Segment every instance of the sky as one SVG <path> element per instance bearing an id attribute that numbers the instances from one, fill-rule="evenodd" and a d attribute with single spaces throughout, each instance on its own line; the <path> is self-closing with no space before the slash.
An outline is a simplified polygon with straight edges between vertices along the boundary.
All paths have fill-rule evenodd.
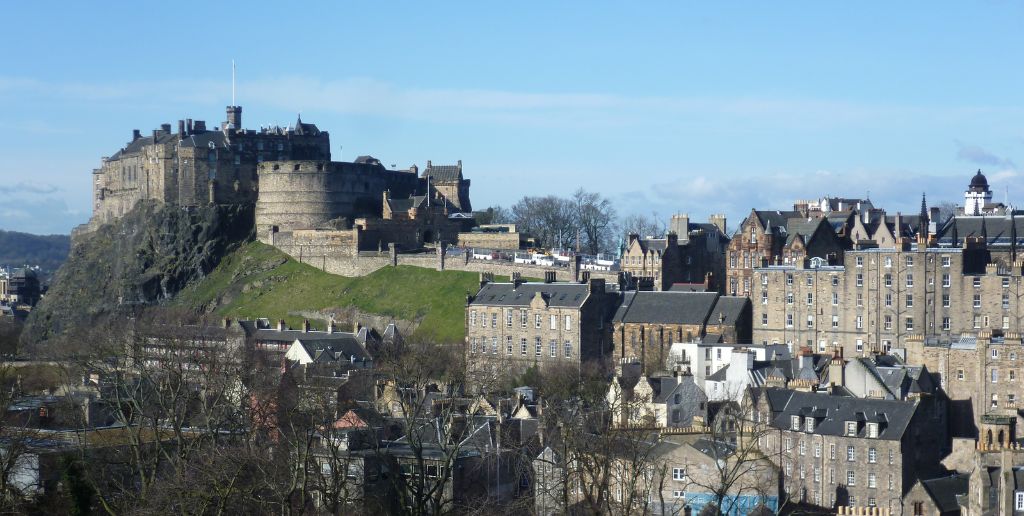
<path id="1" fill-rule="evenodd" d="M 0 54 L 0 229 L 64 234 L 91 216 L 91 171 L 130 140 L 132 128 L 147 134 L 162 124 L 193 117 L 217 126 L 231 100 L 231 61 L 237 65 L 237 97 L 246 127 L 293 124 L 297 115 L 331 133 L 333 160 L 351 160 L 366 153 L 398 167 L 462 161 L 475 208 L 511 204 L 524 195 L 569 195 L 579 186 L 609 196 L 622 214 L 690 214 L 692 221 L 725 212 L 732 228 L 752 209 L 789 209 L 795 200 L 829 196 L 866 197 L 890 211 L 918 212 L 922 192 L 931 202 L 962 202 L 964 190 L 976 169 L 985 171 L 997 200 L 1024 206 L 1024 101 L 1024 3 L 1016 2 L 568 2 L 187 2 L 170 4 L 18 2 L 5 7 L 5 41 Z"/>

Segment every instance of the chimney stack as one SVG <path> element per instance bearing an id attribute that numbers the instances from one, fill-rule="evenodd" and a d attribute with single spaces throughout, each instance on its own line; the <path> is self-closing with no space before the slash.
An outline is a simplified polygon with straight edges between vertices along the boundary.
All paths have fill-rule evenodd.
<path id="1" fill-rule="evenodd" d="M 334 320 L 335 319 L 331 319 L 328 324 L 327 331 L 328 333 L 332 334 L 336 332 L 336 324 Z"/>
<path id="2" fill-rule="evenodd" d="M 523 282 L 522 277 L 520 272 L 512 272 L 511 279 L 513 284 L 513 288 L 517 290 L 520 285 L 521 286 Z"/>
<path id="3" fill-rule="evenodd" d="M 193 134 L 193 120 L 189 118 L 185 120 L 186 130 L 186 134 L 190 135 Z"/>
<path id="4" fill-rule="evenodd" d="M 182 139 L 186 136 L 185 130 L 186 131 L 185 121 L 183 120 L 179 120 L 178 123 L 178 128 L 179 138 Z"/>
<path id="5" fill-rule="evenodd" d="M 161 132 L 162 130 L 164 134 L 171 134 L 171 124 L 169 123 L 164 123 L 162 124 L 161 125 Z"/>
<path id="6" fill-rule="evenodd" d="M 556 280 L 556 272 L 554 271 L 545 271 L 544 282 L 547 283 L 554 283 Z"/>
<path id="7" fill-rule="evenodd" d="M 223 319 L 223 327 L 225 328 L 229 328 L 231 324 L 231 319 L 226 317 L 224 318 Z"/>
<path id="8" fill-rule="evenodd" d="M 278 331 L 285 331 L 287 328 L 284 320 L 282 318 L 278 323 Z"/>
<path id="9" fill-rule="evenodd" d="M 303 333 L 308 333 L 310 330 L 310 324 L 308 319 L 304 319 L 302 326 L 302 329 Z"/>
<path id="10" fill-rule="evenodd" d="M 141 131 L 138 129 L 133 129 L 132 142 L 133 142 L 141 138 Z"/>

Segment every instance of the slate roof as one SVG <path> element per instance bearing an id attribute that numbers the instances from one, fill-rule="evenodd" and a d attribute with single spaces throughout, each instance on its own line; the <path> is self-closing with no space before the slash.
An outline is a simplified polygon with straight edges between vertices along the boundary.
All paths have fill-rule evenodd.
<path id="1" fill-rule="evenodd" d="M 457 182 L 461 180 L 462 178 L 460 167 L 456 165 L 433 165 L 433 164 L 425 169 L 422 175 L 425 178 L 429 177 L 434 182 L 440 183 Z"/>
<path id="2" fill-rule="evenodd" d="M 492 283 L 483 286 L 470 304 L 474 305 L 495 306 L 529 306 L 536 293 L 540 293 L 548 302 L 548 306 L 580 308 L 589 297 L 589 284 L 577 283 L 534 283 L 526 282 L 521 284 L 516 289 L 512 283 Z"/>
<path id="3" fill-rule="evenodd" d="M 728 364 L 723 367 L 711 375 L 706 378 L 710 381 L 723 382 L 726 380 L 727 375 L 727 371 L 730 366 Z"/>
<path id="4" fill-rule="evenodd" d="M 1012 243 L 1014 230 L 1011 226 L 1016 226 L 1017 245 L 1024 245 L 1024 216 L 1015 215 L 1011 217 L 995 215 L 991 216 L 955 216 L 950 218 L 938 232 L 938 240 L 941 245 L 953 245 L 954 232 L 959 246 L 966 237 L 979 237 L 983 234 L 982 227 L 984 224 L 984 232 L 987 244 L 1008 246 Z"/>
<path id="5" fill-rule="evenodd" d="M 336 331 L 332 333 L 321 331 L 314 331 L 304 332 L 300 329 L 296 330 L 290 329 L 280 331 L 275 328 L 258 328 L 253 320 L 237 321 L 248 336 L 261 341 L 274 341 L 284 343 L 291 343 L 298 339 L 305 342 L 328 341 L 343 341 L 364 342 L 366 341 L 353 333 Z M 366 333 L 364 338 L 372 338 L 372 334 Z"/>
<path id="6" fill-rule="evenodd" d="M 124 148 L 120 149 L 107 159 L 110 160 L 116 160 L 124 156 L 135 154 L 139 152 L 146 146 L 156 143 L 161 144 L 177 140 L 178 134 L 161 134 L 155 138 L 152 136 L 141 137 L 127 144 Z"/>
<path id="7" fill-rule="evenodd" d="M 809 220 L 805 219 L 792 219 L 788 221 L 786 240 L 785 245 L 789 245 L 795 240 L 798 235 L 803 237 L 804 243 L 808 244 L 820 225 L 827 222 L 822 218 L 813 218 Z"/>
<path id="8" fill-rule="evenodd" d="M 708 320 L 709 325 L 718 325 L 720 316 L 725 316 L 721 323 L 727 326 L 734 326 L 739 320 L 743 316 L 745 308 L 750 305 L 750 299 L 744 296 L 719 296 Z"/>
<path id="9" fill-rule="evenodd" d="M 773 418 L 771 426 L 782 429 L 790 429 L 790 416 L 814 416 L 819 419 L 816 423 L 814 433 L 839 436 L 845 436 L 845 421 L 872 422 L 880 423 L 878 440 L 900 440 L 918 407 L 916 402 L 835 396 L 825 393 L 814 393 L 798 391 L 791 391 L 782 409 Z M 859 424 L 857 437 L 867 437 L 867 424 Z M 768 391 L 785 389 L 768 388 Z M 769 394 L 769 404 L 773 400 Z"/>
<path id="10" fill-rule="evenodd" d="M 969 482 L 970 475 L 956 473 L 946 477 L 923 480 L 921 482 L 926 491 L 931 497 L 940 511 L 944 513 L 958 511 L 960 507 L 957 497 L 968 494 Z"/>
<path id="11" fill-rule="evenodd" d="M 788 225 L 788 219 L 803 218 L 799 212 L 795 211 L 760 211 L 756 210 L 754 211 L 762 228 L 766 226 L 773 230 L 780 227 L 785 232 Z"/>
<path id="12" fill-rule="evenodd" d="M 643 291 L 637 292 L 632 291 L 624 294 L 623 302 L 619 307 L 612 322 L 632 323 L 677 324 L 704 325 L 716 304 L 718 294 L 714 292 Z"/>
<path id="13" fill-rule="evenodd" d="M 205 131 L 205 132 L 190 135 L 180 142 L 180 146 L 185 147 L 208 148 L 211 142 L 216 147 L 222 148 L 226 146 L 227 140 L 225 134 L 220 131 Z"/>
<path id="14" fill-rule="evenodd" d="M 352 334 L 347 334 L 348 338 L 332 340 L 315 340 L 297 339 L 298 343 L 303 347 L 308 355 L 312 358 L 314 363 L 348 362 L 352 359 L 368 361 L 373 359 L 368 352 L 355 338 Z"/>

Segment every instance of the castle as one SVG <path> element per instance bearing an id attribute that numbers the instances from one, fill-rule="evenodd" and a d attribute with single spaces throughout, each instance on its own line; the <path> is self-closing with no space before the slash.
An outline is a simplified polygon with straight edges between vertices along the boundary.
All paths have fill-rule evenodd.
<path id="1" fill-rule="evenodd" d="M 469 194 L 470 181 L 463 178 L 461 161 L 456 165 L 434 166 L 430 161 L 421 175 L 415 165 L 406 170 L 388 170 L 374 157 L 362 156 L 352 162 L 331 162 L 329 133 L 298 118 L 293 127 L 269 127 L 258 130 L 242 129 L 242 106 L 227 106 L 226 119 L 219 128 L 209 129 L 203 120 L 179 120 L 176 133 L 168 123 L 146 136 L 134 129 L 131 140 L 93 171 L 93 215 L 88 224 L 76 229 L 75 236 L 92 231 L 123 216 L 143 199 L 185 208 L 208 204 L 239 204 L 255 206 L 258 238 L 272 244 L 289 239 L 294 231 L 325 231 L 337 244 L 339 231 L 358 231 L 361 237 L 341 245 L 353 245 L 350 250 L 383 248 L 391 244 L 410 250 L 435 241 L 454 241 L 459 231 L 472 221 Z"/>

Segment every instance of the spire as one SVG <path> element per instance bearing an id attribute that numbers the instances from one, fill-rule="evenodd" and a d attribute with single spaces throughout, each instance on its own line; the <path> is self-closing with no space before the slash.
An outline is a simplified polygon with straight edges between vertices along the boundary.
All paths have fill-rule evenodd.
<path id="1" fill-rule="evenodd" d="M 921 210 L 920 212 L 918 230 L 918 238 L 926 241 L 928 236 L 929 221 L 926 200 L 926 196 L 924 192 L 922 192 Z"/>
<path id="2" fill-rule="evenodd" d="M 983 213 L 982 217 L 981 236 L 986 242 L 987 244 L 987 237 L 986 218 L 984 214 Z"/>

